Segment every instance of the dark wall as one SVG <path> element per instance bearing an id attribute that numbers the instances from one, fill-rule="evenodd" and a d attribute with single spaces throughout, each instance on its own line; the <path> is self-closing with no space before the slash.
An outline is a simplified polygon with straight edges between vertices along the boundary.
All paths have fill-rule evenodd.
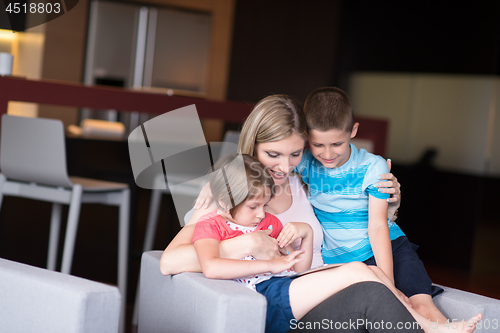
<path id="1" fill-rule="evenodd" d="M 285 1 L 237 0 L 235 17 L 232 58 L 228 91 L 228 99 L 256 101 L 272 93 L 288 93 L 303 101 L 310 91 L 320 86 L 335 85 L 347 90 L 349 74 L 355 71 L 371 71 L 488 74 L 500 75 L 499 57 L 500 35 L 500 0 L 469 1 L 427 0 L 415 2 L 390 0 Z M 416 165 L 394 165 L 393 171 L 400 180 L 405 191 L 399 223 L 412 240 L 422 246 L 419 252 L 422 258 L 444 264 L 467 269 L 471 267 L 475 247 L 474 238 L 477 228 L 489 221 L 497 219 L 493 210 L 480 198 L 488 198 L 498 181 L 446 172 L 433 168 L 432 163 L 426 166 Z M 474 198 L 464 196 L 457 187 L 464 185 L 474 194 Z"/>
<path id="2" fill-rule="evenodd" d="M 427 72 L 434 73 L 491 74 L 500 74 L 499 63 L 499 52 L 500 2 L 495 0 L 471 1 L 426 0 L 416 2 L 351 0 L 343 2 L 341 34 L 339 47 L 341 51 L 339 55 L 337 85 L 346 87 L 349 73 L 353 71 Z"/>
<path id="3" fill-rule="evenodd" d="M 238 0 L 235 13 L 232 58 L 228 91 L 228 99 L 256 101 L 271 93 L 287 93 L 303 100 L 311 90 L 321 86 L 334 85 L 347 89 L 349 74 L 353 71 L 372 71 L 489 74 L 500 75 L 499 57 L 500 37 L 500 1 L 495 0 L 469 1 L 427 0 L 412 2 L 391 0 L 375 1 L 368 0 L 298 1 Z"/>
<path id="4" fill-rule="evenodd" d="M 335 78 L 341 0 L 319 1 L 297 1 L 239 0 L 236 5 L 231 65 L 228 92 L 228 99 L 252 101 L 257 101 L 272 93 L 285 93 L 302 100 L 315 88 L 333 84 Z"/>

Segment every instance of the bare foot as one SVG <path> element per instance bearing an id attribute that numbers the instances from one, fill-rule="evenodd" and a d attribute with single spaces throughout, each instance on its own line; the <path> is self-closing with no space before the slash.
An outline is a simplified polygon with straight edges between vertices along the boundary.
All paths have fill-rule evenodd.
<path id="1" fill-rule="evenodd" d="M 480 312 L 479 314 L 471 318 L 466 322 L 465 321 L 464 326 L 461 332 L 465 333 L 469 333 L 474 331 L 476 329 L 476 325 L 482 320 L 483 316 Z"/>
<path id="2" fill-rule="evenodd" d="M 471 333 L 476 329 L 476 325 L 481 321 L 483 317 L 482 314 L 478 314 L 467 321 L 455 322 L 448 322 L 444 324 L 439 324 L 430 322 L 426 323 L 429 325 L 423 325 L 421 326 L 426 333 Z"/>

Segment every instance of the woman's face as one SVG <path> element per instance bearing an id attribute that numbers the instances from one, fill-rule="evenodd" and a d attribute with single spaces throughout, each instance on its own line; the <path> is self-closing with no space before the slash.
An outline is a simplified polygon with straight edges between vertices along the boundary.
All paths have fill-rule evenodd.
<path id="1" fill-rule="evenodd" d="M 284 139 L 272 142 L 260 143 L 256 144 L 255 151 L 255 156 L 269 171 L 274 180 L 276 186 L 283 185 L 288 179 L 289 173 L 300 163 L 305 143 L 305 140 L 300 135 L 293 133 L 292 135 Z"/>

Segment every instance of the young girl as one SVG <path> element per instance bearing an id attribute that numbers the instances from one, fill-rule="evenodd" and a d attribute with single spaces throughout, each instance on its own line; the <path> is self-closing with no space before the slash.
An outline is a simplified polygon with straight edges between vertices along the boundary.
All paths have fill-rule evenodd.
<path id="1" fill-rule="evenodd" d="M 228 239 L 253 231 L 271 229 L 270 237 L 277 238 L 283 228 L 278 218 L 264 211 L 268 201 L 274 196 L 274 182 L 270 175 L 256 159 L 248 155 L 228 155 L 216 164 L 216 171 L 210 175 L 210 186 L 218 199 L 216 203 L 218 210 L 202 216 L 196 226 L 193 237 L 193 241 L 204 275 L 209 278 L 220 278 L 225 279 L 232 278 L 255 290 L 256 285 L 275 276 L 288 276 L 296 273 L 291 268 L 298 272 L 310 269 L 312 257 L 312 228 L 307 224 L 303 223 L 303 236 L 300 250 L 296 251 L 289 245 L 282 250 L 292 254 L 271 260 L 261 260 L 257 261 L 251 256 L 244 257 L 245 261 L 219 258 L 219 242 Z M 249 278 L 237 279 L 243 276 L 252 276 Z"/>
<path id="2" fill-rule="evenodd" d="M 266 321 L 266 332 L 288 332 L 293 322 L 300 319 L 318 304 L 339 291 L 355 283 L 363 281 L 371 281 L 383 283 L 395 292 L 394 287 L 386 283 L 387 279 L 376 267 L 372 269 L 362 263 L 354 262 L 331 269 L 302 276 L 294 279 L 286 275 L 294 274 L 290 269 L 300 272 L 310 268 L 312 257 L 312 228 L 306 223 L 300 224 L 297 229 L 301 239 L 300 249 L 296 251 L 285 246 L 287 254 L 272 260 L 241 260 L 220 258 L 219 242 L 249 232 L 260 230 L 272 229 L 271 237 L 277 237 L 282 229 L 280 221 L 271 214 L 265 213 L 264 208 L 273 196 L 274 180 L 256 159 L 247 155 L 240 155 L 222 161 L 210 177 L 210 185 L 218 210 L 201 217 L 194 230 L 193 243 L 204 275 L 209 278 L 234 279 L 251 287 L 266 297 L 268 305 Z M 425 332 L 455 331 L 441 326 L 434 328 L 427 324 L 426 320 L 403 302 L 415 319 L 421 323 Z M 464 326 L 456 331 L 471 332 L 481 315 L 471 318 L 471 327 Z"/>

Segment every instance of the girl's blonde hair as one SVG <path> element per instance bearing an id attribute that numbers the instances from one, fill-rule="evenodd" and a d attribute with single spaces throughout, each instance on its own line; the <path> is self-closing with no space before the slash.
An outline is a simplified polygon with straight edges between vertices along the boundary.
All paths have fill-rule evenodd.
<path id="1" fill-rule="evenodd" d="M 229 154 L 220 159 L 215 165 L 215 172 L 210 173 L 209 182 L 216 206 L 220 210 L 225 211 L 229 210 L 230 214 L 234 217 L 237 211 L 246 200 L 261 197 L 266 194 L 265 188 L 270 189 L 271 199 L 274 195 L 274 181 L 272 177 L 260 162 L 255 158 L 249 155 Z"/>
<path id="2" fill-rule="evenodd" d="M 255 144 L 276 141 L 287 138 L 294 133 L 298 134 L 305 140 L 307 140 L 307 127 L 305 117 L 300 103 L 292 97 L 285 95 L 271 95 L 258 102 L 244 124 L 241 133 L 238 147 L 241 154 L 248 154 L 254 156 Z"/>

